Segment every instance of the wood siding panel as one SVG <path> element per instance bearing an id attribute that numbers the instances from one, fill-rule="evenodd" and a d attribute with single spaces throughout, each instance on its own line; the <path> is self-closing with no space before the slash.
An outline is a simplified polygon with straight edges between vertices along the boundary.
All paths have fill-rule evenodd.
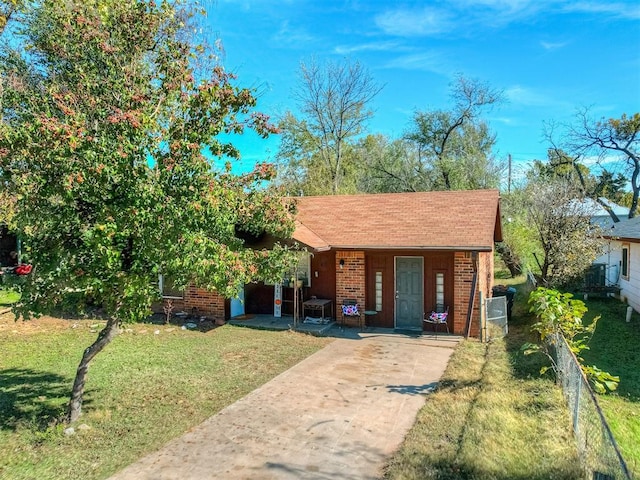
<path id="1" fill-rule="evenodd" d="M 336 292 L 336 270 L 335 266 L 336 262 L 336 254 L 334 250 L 327 252 L 322 252 L 314 253 L 311 258 L 311 286 L 308 292 L 309 297 L 314 295 L 318 298 L 331 299 L 335 302 Z"/>
<path id="2" fill-rule="evenodd" d="M 313 297 L 331 299 L 335 302 L 336 283 L 335 260 L 335 252 L 331 251 L 329 252 L 321 252 L 313 254 L 311 258 L 311 287 L 304 287 L 303 292 L 304 300 Z M 248 314 L 260 314 L 273 315 L 274 311 L 274 285 L 250 284 L 245 286 L 245 312 Z M 290 300 L 292 300 L 293 289 L 285 287 L 283 287 L 283 315 L 292 315 L 292 309 Z"/>
<path id="3" fill-rule="evenodd" d="M 445 273 L 445 302 L 452 316 L 455 308 L 454 303 L 454 254 L 450 252 L 434 252 L 410 251 L 395 251 L 369 252 L 366 257 L 367 293 L 367 310 L 375 310 L 375 271 L 381 271 L 383 275 L 383 310 L 367 321 L 374 326 L 389 328 L 394 328 L 395 303 L 395 256 L 415 256 L 424 258 L 424 312 L 431 312 L 435 307 L 435 273 L 440 272 Z"/>

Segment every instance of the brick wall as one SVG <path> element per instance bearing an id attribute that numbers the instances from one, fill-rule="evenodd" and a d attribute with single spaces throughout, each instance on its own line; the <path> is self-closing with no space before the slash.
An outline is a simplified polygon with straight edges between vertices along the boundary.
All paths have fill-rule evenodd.
<path id="1" fill-rule="evenodd" d="M 364 310 L 366 298 L 365 294 L 366 290 L 365 285 L 366 278 L 365 273 L 365 256 L 364 251 L 336 251 L 336 315 L 339 315 L 339 311 L 344 299 L 355 299 L 362 310 Z M 341 269 L 341 259 L 344 263 Z"/>
<path id="2" fill-rule="evenodd" d="M 215 291 L 211 291 L 191 285 L 185 290 L 183 299 L 172 299 L 174 309 L 174 313 L 184 311 L 190 314 L 194 313 L 201 316 L 205 316 L 217 320 L 225 320 L 225 299 Z M 153 311 L 157 313 L 162 313 L 164 304 L 164 300 L 152 306 Z"/>
<path id="3" fill-rule="evenodd" d="M 479 260 L 479 291 L 482 292 L 482 298 L 485 300 L 492 296 L 492 289 L 494 285 L 494 251 L 489 252 L 481 252 Z"/>
<path id="4" fill-rule="evenodd" d="M 470 252 L 456 252 L 454 258 L 454 304 L 453 333 L 461 335 L 466 334 L 466 321 L 474 270 L 472 257 Z M 472 323 L 471 336 L 477 336 L 479 332 L 479 302 L 477 294 L 476 295 L 472 316 Z"/>

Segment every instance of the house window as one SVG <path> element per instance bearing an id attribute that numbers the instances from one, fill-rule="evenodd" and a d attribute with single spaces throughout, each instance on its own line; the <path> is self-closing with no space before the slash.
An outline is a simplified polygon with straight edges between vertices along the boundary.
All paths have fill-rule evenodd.
<path id="1" fill-rule="evenodd" d="M 622 249 L 622 250 L 621 273 L 622 277 L 627 280 L 629 279 L 629 244 L 623 244 Z"/>
<path id="2" fill-rule="evenodd" d="M 172 278 L 168 276 L 164 275 L 159 275 L 159 287 L 161 294 L 163 298 L 176 299 L 184 299 L 184 290 L 179 289 L 174 286 L 174 282 Z"/>
<path id="3" fill-rule="evenodd" d="M 445 301 L 444 292 L 444 273 L 436 273 L 435 284 L 436 284 L 435 295 L 436 305 L 444 305 Z"/>
<path id="4" fill-rule="evenodd" d="M 382 272 L 376 272 L 375 275 L 375 311 L 382 311 Z"/>
<path id="5" fill-rule="evenodd" d="M 311 286 L 311 254 L 305 251 L 297 252 L 297 261 L 291 270 L 287 273 L 287 277 L 285 279 L 285 284 L 289 279 L 298 280 L 302 280 L 304 286 Z"/>

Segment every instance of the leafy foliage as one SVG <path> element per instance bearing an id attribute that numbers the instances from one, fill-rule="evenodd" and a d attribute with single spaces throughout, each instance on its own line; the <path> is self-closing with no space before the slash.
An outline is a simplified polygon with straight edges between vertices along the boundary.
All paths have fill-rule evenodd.
<path id="1" fill-rule="evenodd" d="M 378 179 L 379 191 L 416 191 L 497 188 L 503 168 L 493 155 L 495 136 L 490 130 L 486 122 L 480 118 L 480 112 L 490 108 L 501 101 L 502 93 L 479 81 L 459 76 L 451 88 L 452 108 L 416 111 L 409 127 L 401 142 L 393 142 L 385 155 L 372 156 L 367 151 L 363 156 L 374 159 L 365 175 L 372 175 Z M 400 147 L 403 155 L 396 155 Z"/>
<path id="2" fill-rule="evenodd" d="M 247 247 L 236 232 L 266 233 L 285 239 L 292 232 L 291 205 L 284 204 L 274 190 L 263 187 L 275 174 L 272 166 L 264 164 L 241 176 L 213 167 L 212 157 L 233 161 L 240 154 L 228 139 L 250 127 L 264 137 L 276 130 L 264 115 L 251 111 L 257 102 L 252 91 L 234 85 L 235 78 L 216 64 L 199 73 L 194 65 L 206 59 L 205 48 L 192 38 L 194 11 L 183 1 L 103 0 L 46 0 L 28 4 L 23 14 L 13 16 L 12 38 L 3 38 L 0 53 L 1 80 L 0 167 L 6 193 L 16 200 L 14 222 L 26 244 L 24 258 L 35 266 L 22 290 L 22 301 L 16 312 L 25 318 L 46 311 L 70 294 L 90 298 L 103 307 L 110 320 L 94 346 L 86 351 L 86 364 L 114 336 L 118 322 L 138 321 L 149 315 L 151 302 L 158 297 L 157 280 L 159 271 L 173 277 L 179 287 L 191 282 L 232 297 L 245 282 L 278 279 L 291 259 L 286 248 L 277 245 L 271 250 L 255 251 Z"/>
<path id="3" fill-rule="evenodd" d="M 590 164 L 595 160 L 602 173 L 591 178 L 592 182 L 582 182 L 583 192 L 594 199 L 604 196 L 619 203 L 623 203 L 630 208 L 629 219 L 637 215 L 640 186 L 640 112 L 629 115 L 623 113 L 620 118 L 592 118 L 587 107 L 577 111 L 574 119 L 570 124 L 558 125 L 551 123 L 547 125 L 545 135 L 555 151 L 562 153 L 558 157 L 559 163 L 572 166 L 577 173 L 583 168 L 588 159 Z M 628 195 L 624 194 L 622 186 L 631 187 Z"/>
<path id="4" fill-rule="evenodd" d="M 550 367 L 557 373 L 557 366 L 554 360 L 552 349 L 552 339 L 554 334 L 561 334 L 578 360 L 582 370 L 596 392 L 601 393 L 616 390 L 620 378 L 600 369 L 594 365 L 585 365 L 581 353 L 589 349 L 588 342 L 596 329 L 598 316 L 586 327 L 581 320 L 587 311 L 587 306 L 580 300 L 574 299 L 572 294 L 540 287 L 531 293 L 529 299 L 530 311 L 536 315 L 538 320 L 531 329 L 539 334 L 540 340 L 539 344 L 527 343 L 521 347 L 525 355 L 540 352 L 547 356 L 551 362 L 551 367 L 546 366 L 541 369 L 540 373 L 544 374 Z"/>
<path id="5" fill-rule="evenodd" d="M 601 252 L 603 245 L 600 228 L 590 222 L 592 211 L 580 192 L 570 180 L 556 177 L 551 179 L 545 178 L 530 182 L 525 189 L 525 211 L 524 218 L 541 254 L 541 258 L 535 257 L 540 274 L 539 279 L 542 284 L 548 287 L 554 287 L 567 284 L 581 277 L 583 273 Z"/>

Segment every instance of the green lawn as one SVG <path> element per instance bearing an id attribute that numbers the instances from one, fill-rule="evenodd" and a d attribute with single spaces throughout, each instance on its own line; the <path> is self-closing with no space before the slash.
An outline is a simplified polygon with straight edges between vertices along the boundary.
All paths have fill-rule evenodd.
<path id="1" fill-rule="evenodd" d="M 386 469 L 385 478 L 406 480 L 447 479 L 501 480 L 514 479 L 582 479 L 583 475 L 578 458 L 569 417 L 561 391 L 551 378 L 538 376 L 542 358 L 522 355 L 519 350 L 520 346 L 532 338 L 529 332 L 530 318 L 524 314 L 526 295 L 520 285 L 508 338 L 486 344 L 473 340 L 463 341 L 453 354 L 438 390 L 427 398 L 414 426 Z"/>
<path id="2" fill-rule="evenodd" d="M 596 331 L 589 344 L 590 348 L 583 356 L 587 364 L 595 364 L 600 368 L 620 377 L 620 385 L 614 394 L 601 395 L 597 397 L 627 464 L 637 478 L 640 478 L 640 316 L 634 312 L 630 324 L 625 321 L 626 305 L 614 299 L 590 300 L 586 302 L 589 311 L 585 319 L 590 319 L 597 315 L 601 316 Z"/>
<path id="3" fill-rule="evenodd" d="M 0 289 L 0 308 L 3 307 L 9 306 L 16 302 L 20 299 L 20 294 L 16 292 L 5 289 Z"/>
<path id="4" fill-rule="evenodd" d="M 182 330 L 178 327 L 146 324 L 133 326 L 115 339 L 94 361 L 89 371 L 83 416 L 76 426 L 86 424 L 90 429 L 76 431 L 76 435 L 66 436 L 53 419 L 62 414 L 81 353 L 95 338 L 100 321 L 57 321 L 53 327 L 44 319 L 25 324 L 14 324 L 12 315 L 8 314 L 0 318 L 0 478 L 23 479 L 95 479 L 104 478 L 183 433 L 328 343 L 329 339 L 287 332 L 258 331 L 227 325 L 205 333 Z"/>

